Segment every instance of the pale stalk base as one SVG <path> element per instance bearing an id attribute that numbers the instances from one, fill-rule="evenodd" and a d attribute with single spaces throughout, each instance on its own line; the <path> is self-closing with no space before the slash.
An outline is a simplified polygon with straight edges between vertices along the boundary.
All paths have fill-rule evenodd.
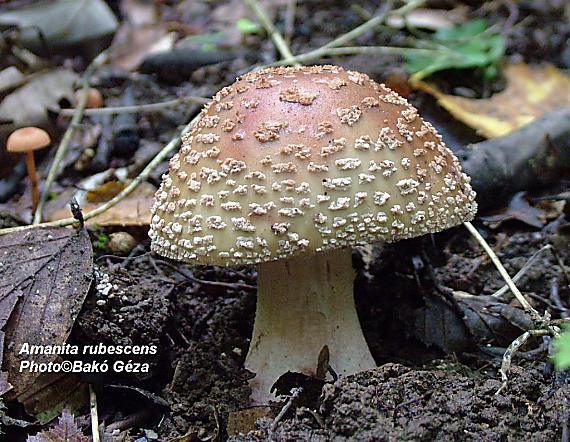
<path id="1" fill-rule="evenodd" d="M 371 355 L 361 329 L 355 308 L 353 293 L 354 274 L 350 249 L 343 249 L 311 256 L 260 264 L 258 268 L 258 289 L 256 315 L 252 339 L 245 364 L 246 368 L 257 375 L 250 381 L 253 403 L 266 403 L 274 397 L 269 388 L 287 371 L 316 376 L 319 355 L 324 346 L 328 346 L 330 357 L 330 366 L 338 375 L 348 375 L 374 367 L 375 363 Z"/>

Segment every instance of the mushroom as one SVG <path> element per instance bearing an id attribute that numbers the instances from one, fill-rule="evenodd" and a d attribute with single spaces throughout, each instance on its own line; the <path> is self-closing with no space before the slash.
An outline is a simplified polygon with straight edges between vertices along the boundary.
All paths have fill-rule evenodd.
<path id="1" fill-rule="evenodd" d="M 23 127 L 11 133 L 7 140 L 6 150 L 11 153 L 26 153 L 26 165 L 31 184 L 32 204 L 32 211 L 35 211 L 40 199 L 40 194 L 34 156 L 34 151 L 44 148 L 50 144 L 51 140 L 49 135 L 45 130 L 35 127 Z"/>
<path id="2" fill-rule="evenodd" d="M 87 91 L 80 89 L 75 92 L 75 98 L 76 102 L 80 102 L 83 97 L 87 95 L 86 103 L 85 108 L 100 108 L 103 106 L 104 102 L 103 96 L 99 90 L 95 88 L 88 88 Z"/>
<path id="3" fill-rule="evenodd" d="M 446 229 L 473 218 L 476 211 L 475 194 L 457 159 L 431 124 L 419 117 L 417 110 L 399 95 L 364 74 L 334 66 L 272 68 L 246 74 L 230 86 L 223 88 L 202 111 L 200 121 L 184 139 L 180 150 L 170 161 L 170 168 L 156 194 L 149 236 L 152 240 L 152 250 L 165 257 L 194 264 L 230 266 L 256 264 L 258 272 L 257 308 L 253 334 L 245 364 L 256 376 L 250 381 L 253 402 L 263 403 L 273 398 L 271 387 L 286 371 L 323 376 L 322 362 L 328 355 L 328 364 L 337 374 L 348 375 L 376 366 L 361 330 L 354 303 L 351 248 L 374 242 L 393 242 Z"/>

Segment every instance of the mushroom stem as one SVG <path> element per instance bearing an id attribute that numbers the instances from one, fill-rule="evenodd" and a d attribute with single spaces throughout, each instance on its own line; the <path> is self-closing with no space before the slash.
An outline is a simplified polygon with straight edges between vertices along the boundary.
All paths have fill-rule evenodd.
<path id="1" fill-rule="evenodd" d="M 256 316 L 252 339 L 246 361 L 246 368 L 257 374 L 250 382 L 253 403 L 266 403 L 275 396 L 269 391 L 279 377 L 289 371 L 316 377 L 319 356 L 324 346 L 328 346 L 330 367 L 339 375 L 347 375 L 374 367 L 375 363 L 371 355 L 361 329 L 355 308 L 353 293 L 354 272 L 352 268 L 351 250 L 346 248 L 309 256 L 263 263 L 258 266 L 258 288 Z"/>
<path id="2" fill-rule="evenodd" d="M 27 171 L 30 179 L 31 185 L 32 208 L 32 212 L 35 212 L 40 200 L 39 182 L 35 164 L 34 153 L 33 151 L 27 151 L 26 154 L 26 161 Z"/>

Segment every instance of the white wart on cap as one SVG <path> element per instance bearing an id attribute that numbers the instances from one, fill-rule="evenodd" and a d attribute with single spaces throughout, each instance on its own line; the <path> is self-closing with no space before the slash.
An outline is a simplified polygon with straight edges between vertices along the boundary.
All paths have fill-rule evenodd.
<path id="1" fill-rule="evenodd" d="M 200 121 L 184 139 L 180 151 L 170 160 L 170 169 L 156 195 L 150 232 L 153 250 L 163 256 L 192 263 L 223 265 L 253 264 L 379 241 L 391 242 L 443 230 L 473 218 L 476 211 L 475 194 L 456 157 L 445 145 L 433 126 L 419 117 L 416 109 L 396 93 L 370 79 L 367 75 L 333 66 L 272 68 L 247 74 L 219 92 L 203 110 Z"/>

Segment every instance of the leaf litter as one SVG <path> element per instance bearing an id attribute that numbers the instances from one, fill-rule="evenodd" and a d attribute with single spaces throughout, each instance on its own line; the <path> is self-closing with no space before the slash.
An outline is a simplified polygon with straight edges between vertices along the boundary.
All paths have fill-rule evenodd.
<path id="1" fill-rule="evenodd" d="M 505 90 L 486 99 L 473 99 L 446 94 L 442 92 L 433 84 L 426 82 L 415 82 L 418 88 L 434 96 L 440 105 L 452 114 L 455 118 L 476 130 L 482 135 L 488 138 L 500 137 L 524 126 L 539 117 L 558 108 L 570 106 L 570 76 L 553 66 L 548 64 L 532 66 L 522 63 L 506 65 L 503 71 L 507 84 Z"/>
<path id="2" fill-rule="evenodd" d="M 54 405 L 52 399 L 57 398 L 57 403 L 66 401 L 57 388 L 59 376 L 47 376 L 44 381 L 41 374 L 20 369 L 20 362 L 31 359 L 25 352 L 20 355 L 23 345 L 50 346 L 64 346 L 86 297 L 92 280 L 93 252 L 88 233 L 83 229 L 47 228 L 28 231 L 0 237 L 0 318 L 1 329 L 0 340 L 4 341 L 2 358 L 3 366 L 7 368 L 0 390 L 9 392 L 9 398 L 15 398 L 25 403 L 29 398 L 35 415 Z M 34 354 L 33 361 L 39 364 L 57 361 L 58 354 Z M 40 400 L 29 396 L 32 391 L 37 395 L 41 390 Z"/>
<path id="3" fill-rule="evenodd" d="M 43 431 L 33 436 L 28 436 L 27 442 L 89 442 L 91 438 L 85 436 L 75 421 L 74 417 L 70 410 L 66 408 L 62 412 L 61 416 L 58 420 L 58 423 L 47 431 Z"/>

